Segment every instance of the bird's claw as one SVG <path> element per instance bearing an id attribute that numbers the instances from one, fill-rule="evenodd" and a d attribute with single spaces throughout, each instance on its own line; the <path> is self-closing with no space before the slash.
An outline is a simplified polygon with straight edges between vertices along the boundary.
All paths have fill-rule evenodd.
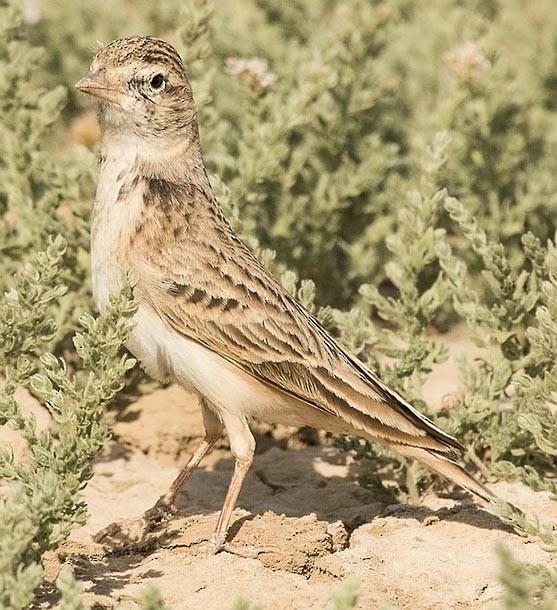
<path id="1" fill-rule="evenodd" d="M 206 545 L 207 555 L 214 555 L 220 552 L 226 552 L 245 558 L 257 559 L 260 554 L 267 553 L 276 552 L 279 548 L 273 545 L 261 547 L 249 545 L 239 545 L 227 542 L 223 540 L 219 540 L 214 537 L 212 537 Z"/>

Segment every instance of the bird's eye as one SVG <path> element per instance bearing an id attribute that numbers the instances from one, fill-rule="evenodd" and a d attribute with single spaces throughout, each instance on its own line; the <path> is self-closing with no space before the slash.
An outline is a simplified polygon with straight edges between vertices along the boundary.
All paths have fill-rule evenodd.
<path id="1" fill-rule="evenodd" d="M 153 90 L 158 90 L 162 88 L 164 84 L 164 78 L 162 74 L 158 73 L 153 76 L 150 81 L 150 85 Z"/>

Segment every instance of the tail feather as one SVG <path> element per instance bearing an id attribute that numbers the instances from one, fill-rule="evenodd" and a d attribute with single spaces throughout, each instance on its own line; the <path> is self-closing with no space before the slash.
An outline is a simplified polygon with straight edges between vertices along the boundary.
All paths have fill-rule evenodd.
<path id="1" fill-rule="evenodd" d="M 430 450 L 414 446 L 394 445 L 390 445 L 394 450 L 405 456 L 413 458 L 423 463 L 431 469 L 476 495 L 487 503 L 496 498 L 495 494 L 478 481 L 459 464 L 451 458 L 434 452 Z"/>

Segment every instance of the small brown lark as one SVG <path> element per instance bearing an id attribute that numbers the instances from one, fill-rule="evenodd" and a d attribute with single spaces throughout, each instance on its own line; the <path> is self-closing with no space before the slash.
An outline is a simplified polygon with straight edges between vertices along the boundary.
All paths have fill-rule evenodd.
<path id="1" fill-rule="evenodd" d="M 125 269 L 133 269 L 138 279 L 135 294 L 139 304 L 128 346 L 147 372 L 158 380 L 176 382 L 200 397 L 206 436 L 170 488 L 144 516 L 109 526 L 96 537 L 106 541 L 141 537 L 152 524 L 173 512 L 176 498 L 191 474 L 226 429 L 236 465 L 209 548 L 215 552 L 225 550 L 253 557 L 263 549 L 238 548 L 225 540 L 236 500 L 253 459 L 255 442 L 249 426 L 251 420 L 310 427 L 376 440 L 406 456 L 413 457 L 487 501 L 494 495 L 456 462 L 463 446 L 417 411 L 342 346 L 281 285 L 235 235 L 215 199 L 202 159 L 192 89 L 179 54 L 169 43 L 145 36 L 116 40 L 96 53 L 88 75 L 77 83 L 76 88 L 97 98 L 102 136 L 100 152 L 100 174 L 93 215 L 91 245 L 93 295 L 102 312 L 112 292 L 118 289 Z"/>

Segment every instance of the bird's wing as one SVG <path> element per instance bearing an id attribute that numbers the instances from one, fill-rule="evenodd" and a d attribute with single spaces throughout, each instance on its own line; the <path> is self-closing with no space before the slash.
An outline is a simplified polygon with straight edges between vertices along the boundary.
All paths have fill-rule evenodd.
<path id="1" fill-rule="evenodd" d="M 151 241 L 149 248 L 140 248 L 144 253 L 139 272 L 141 297 L 177 332 L 200 343 L 257 379 L 297 398 L 311 408 L 338 416 L 363 433 L 391 444 L 425 448 L 451 458 L 463 448 L 455 439 L 442 431 L 390 389 L 360 361 L 347 352 L 279 283 L 235 236 L 217 207 L 208 208 L 208 200 L 203 192 L 191 187 L 186 194 L 175 189 L 158 187 L 152 189 L 154 217 L 137 228 L 135 239 Z"/>

